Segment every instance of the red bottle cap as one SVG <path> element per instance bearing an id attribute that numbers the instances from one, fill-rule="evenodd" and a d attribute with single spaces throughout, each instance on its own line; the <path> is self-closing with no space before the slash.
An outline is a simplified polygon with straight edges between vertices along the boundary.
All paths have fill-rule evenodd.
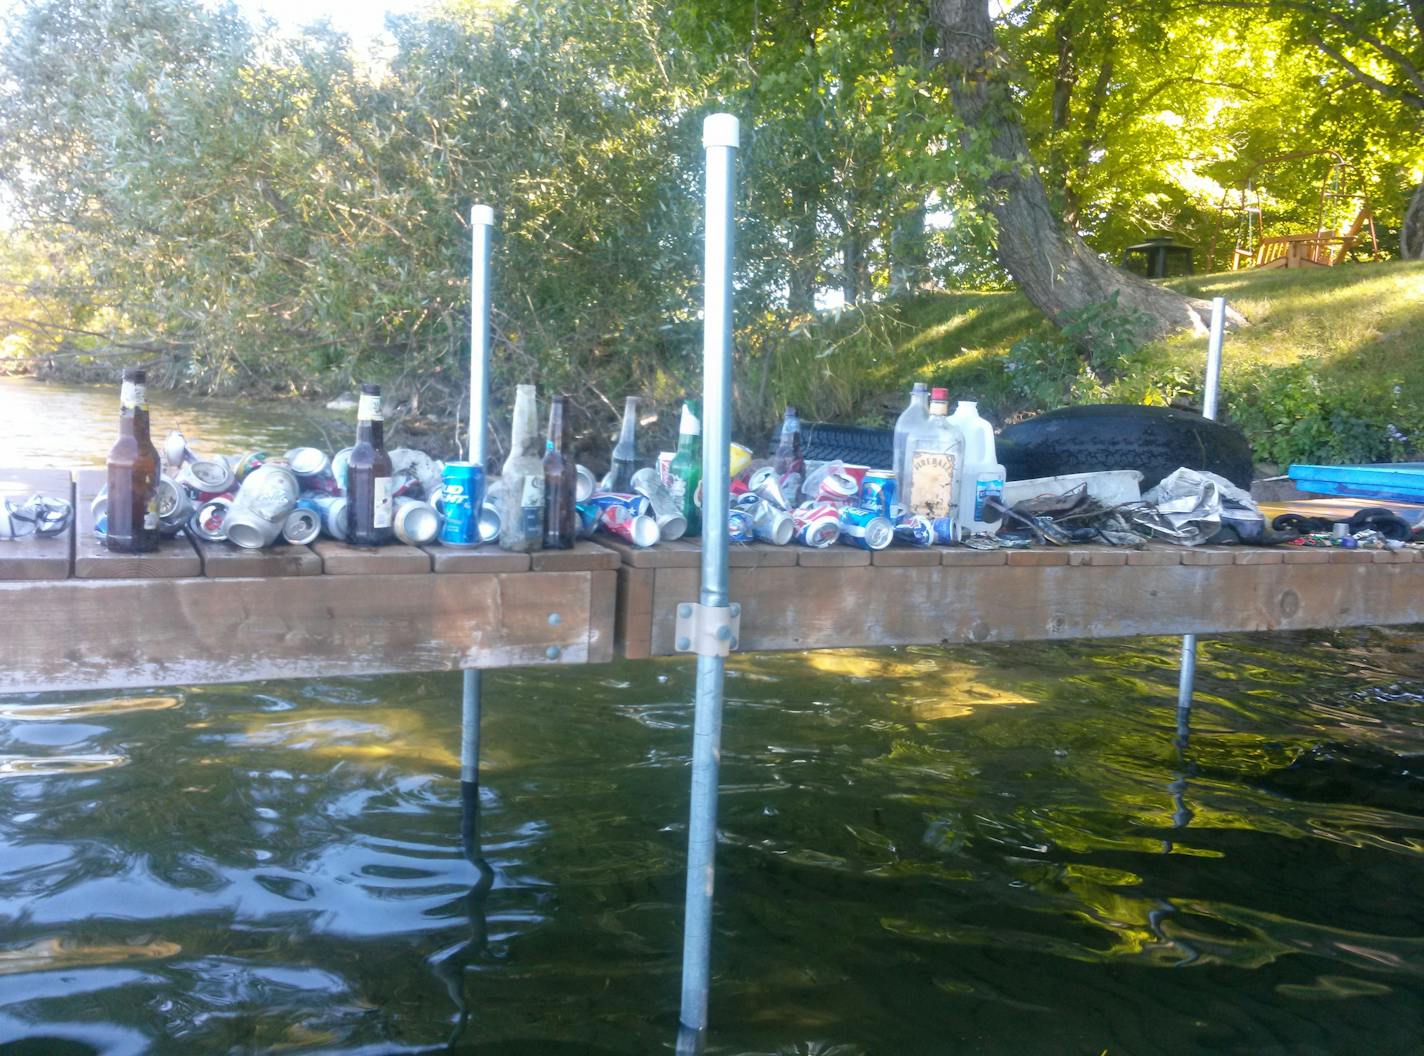
<path id="1" fill-rule="evenodd" d="M 948 397 L 948 392 L 947 388 L 934 388 L 931 392 L 931 399 L 935 401 L 947 401 Z"/>

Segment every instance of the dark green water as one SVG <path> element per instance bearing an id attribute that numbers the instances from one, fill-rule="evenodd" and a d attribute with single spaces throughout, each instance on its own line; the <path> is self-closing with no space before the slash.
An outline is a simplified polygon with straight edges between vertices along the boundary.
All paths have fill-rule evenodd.
<path id="1" fill-rule="evenodd" d="M 1176 640 L 737 656 L 728 671 L 710 1048 L 716 1053 L 1291 1054 L 1424 1052 L 1424 637 L 1375 631 L 1204 641 L 1188 745 L 1176 747 Z M 431 675 L 0 699 L 0 1053 L 407 1052 L 549 1053 L 667 1051 L 675 1038 L 693 670 L 689 661 L 660 661 L 487 674 L 479 832 L 484 873 L 462 855 L 458 766 L 459 676 Z"/>

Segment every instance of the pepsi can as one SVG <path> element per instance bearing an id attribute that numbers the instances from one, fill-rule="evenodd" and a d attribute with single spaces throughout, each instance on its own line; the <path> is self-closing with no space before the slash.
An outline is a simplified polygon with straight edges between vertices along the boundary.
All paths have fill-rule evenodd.
<path id="1" fill-rule="evenodd" d="M 932 520 L 935 545 L 952 545 L 958 541 L 958 529 L 953 516 L 943 516 Z"/>
<path id="2" fill-rule="evenodd" d="M 865 473 L 860 490 L 860 507 L 875 510 L 883 517 L 893 518 L 892 508 L 896 505 L 897 482 L 894 471 L 876 470 Z"/>
<path id="3" fill-rule="evenodd" d="M 859 548 L 873 551 L 887 549 L 894 537 L 894 530 L 891 521 L 877 510 L 860 507 L 847 507 L 840 510 L 840 541 Z"/>
<path id="4" fill-rule="evenodd" d="M 929 547 L 935 543 L 934 523 L 928 518 L 922 515 L 909 514 L 899 517 L 894 523 L 894 539 L 918 547 Z"/>
<path id="5" fill-rule="evenodd" d="M 584 500 L 576 503 L 576 533 L 579 538 L 588 538 L 594 535 L 599 523 L 600 508 Z"/>
<path id="6" fill-rule="evenodd" d="M 448 546 L 474 546 L 480 544 L 479 518 L 484 496 L 485 481 L 483 467 L 470 462 L 451 462 L 445 464 L 442 473 L 441 498 L 439 509 L 444 518 L 439 537 L 440 544 Z"/>

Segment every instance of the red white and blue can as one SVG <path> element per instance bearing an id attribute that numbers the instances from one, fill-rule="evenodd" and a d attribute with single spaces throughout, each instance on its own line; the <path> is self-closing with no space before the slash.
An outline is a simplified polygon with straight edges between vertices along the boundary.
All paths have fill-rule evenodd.
<path id="1" fill-rule="evenodd" d="M 917 547 L 931 547 L 935 541 L 934 525 L 930 518 L 921 515 L 910 514 L 899 517 L 894 523 L 894 536 L 896 540 Z"/>
<path id="2" fill-rule="evenodd" d="M 876 510 L 883 517 L 889 519 L 894 517 L 893 508 L 896 504 L 897 483 L 895 473 L 889 470 L 875 470 L 866 473 L 861 484 L 859 505 L 866 509 Z"/>
<path id="3" fill-rule="evenodd" d="M 958 542 L 958 527 L 952 515 L 935 518 L 932 522 L 935 545 L 952 545 Z"/>
<path id="4" fill-rule="evenodd" d="M 841 542 L 863 549 L 873 551 L 886 549 L 893 541 L 894 533 L 892 522 L 877 510 L 861 507 L 841 508 L 839 516 Z"/>
<path id="5" fill-rule="evenodd" d="M 599 491 L 591 495 L 587 502 L 602 511 L 612 508 L 623 508 L 633 517 L 649 515 L 650 500 L 642 494 L 620 493 Z"/>
<path id="6" fill-rule="evenodd" d="M 751 543 L 754 539 L 754 519 L 749 509 L 738 507 L 729 510 L 728 517 L 728 536 L 730 542 L 739 543 Z"/>
<path id="7" fill-rule="evenodd" d="M 840 535 L 839 512 L 840 507 L 826 502 L 808 502 L 793 510 L 792 515 L 796 528 L 796 540 L 803 545 L 814 548 L 825 548 L 836 542 Z"/>
<path id="8" fill-rule="evenodd" d="M 449 462 L 443 467 L 439 509 L 444 518 L 439 537 L 440 544 L 448 546 L 474 546 L 480 544 L 479 518 L 484 496 L 485 480 L 483 467 L 470 462 Z"/>

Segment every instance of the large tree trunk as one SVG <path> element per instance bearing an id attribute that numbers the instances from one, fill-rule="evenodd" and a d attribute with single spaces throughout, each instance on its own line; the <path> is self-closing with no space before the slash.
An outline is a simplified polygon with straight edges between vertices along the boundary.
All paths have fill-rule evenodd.
<path id="1" fill-rule="evenodd" d="M 1211 305 L 1153 284 L 1104 262 L 1052 210 L 1040 176 L 1029 154 L 1020 116 L 1012 99 L 1007 73 L 1008 60 L 994 39 L 987 0 L 933 0 L 932 16 L 938 29 L 952 98 L 963 128 L 961 143 L 967 151 L 988 151 L 996 170 L 988 182 L 983 203 L 997 222 L 997 257 L 1027 298 L 1057 325 L 1077 309 L 1106 301 L 1116 292 L 1119 304 L 1142 312 L 1146 320 L 1137 337 L 1145 341 L 1186 327 L 1204 333 Z M 1234 323 L 1245 323 L 1239 315 L 1232 313 Z"/>
<path id="2" fill-rule="evenodd" d="M 1424 182 L 1416 186 L 1405 213 L 1400 232 L 1400 245 L 1401 257 L 1405 259 L 1424 259 Z"/>

